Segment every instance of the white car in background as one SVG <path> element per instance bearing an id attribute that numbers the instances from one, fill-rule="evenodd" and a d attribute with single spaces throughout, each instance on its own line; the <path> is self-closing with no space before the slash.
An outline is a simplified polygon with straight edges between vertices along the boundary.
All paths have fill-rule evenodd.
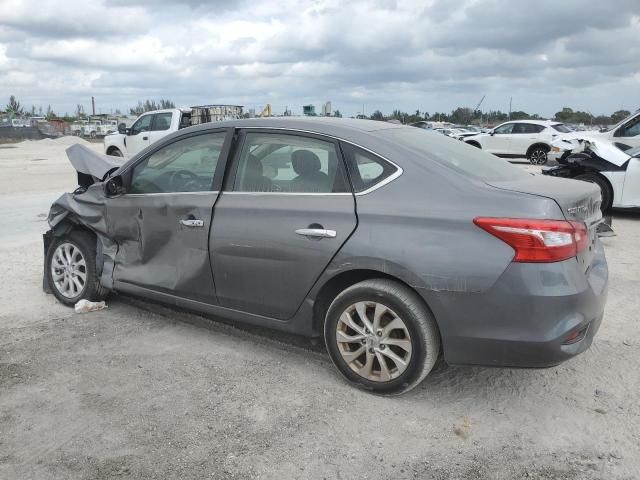
<path id="1" fill-rule="evenodd" d="M 436 131 L 450 137 L 454 138 L 458 135 L 465 133 L 463 130 L 455 128 L 437 128 L 433 130 Z"/>
<path id="2" fill-rule="evenodd" d="M 457 126 L 453 128 L 458 132 L 450 136 L 459 140 L 463 140 L 468 137 L 477 135 L 481 133 L 480 129 L 478 127 L 470 126 Z"/>
<path id="3" fill-rule="evenodd" d="M 543 169 L 543 174 L 557 177 L 572 178 L 597 184 L 601 191 L 601 210 L 606 211 L 612 208 L 640 208 L 640 146 L 630 148 L 622 151 L 617 144 L 605 138 L 591 135 L 594 132 L 582 132 L 582 136 L 568 139 L 560 139 L 553 142 L 553 146 L 563 152 L 567 152 L 567 156 L 562 165 Z"/>
<path id="4" fill-rule="evenodd" d="M 570 140 L 580 138 L 586 135 L 592 139 L 601 139 L 610 142 L 618 148 L 624 151 L 636 147 L 640 147 L 640 110 L 637 110 L 614 126 L 604 131 L 579 132 L 573 132 L 559 137 L 559 139 L 566 140 Z M 557 163 L 564 163 L 570 152 L 558 146 L 553 146 L 548 158 L 559 161 Z"/>
<path id="5" fill-rule="evenodd" d="M 470 136 L 463 139 L 466 143 L 501 157 L 516 158 L 526 157 L 533 164 L 545 164 L 548 158 L 547 156 L 551 149 L 551 142 L 561 135 L 570 133 L 570 129 L 560 122 L 532 120 L 522 120 L 520 121 L 508 121 L 492 129 L 489 133 Z"/>

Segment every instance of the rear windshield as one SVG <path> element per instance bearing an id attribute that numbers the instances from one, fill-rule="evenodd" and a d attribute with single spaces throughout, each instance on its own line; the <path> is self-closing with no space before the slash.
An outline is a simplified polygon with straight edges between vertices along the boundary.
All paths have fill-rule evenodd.
<path id="1" fill-rule="evenodd" d="M 417 153 L 460 172 L 484 180 L 505 180 L 523 178 L 529 175 L 524 169 L 511 164 L 507 161 L 465 143 L 431 131 L 409 128 L 382 129 L 378 133 L 382 136 L 398 142 Z"/>

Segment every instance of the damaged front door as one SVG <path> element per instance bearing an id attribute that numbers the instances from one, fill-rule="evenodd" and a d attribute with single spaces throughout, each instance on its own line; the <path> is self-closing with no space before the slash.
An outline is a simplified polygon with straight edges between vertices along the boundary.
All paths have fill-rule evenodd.
<path id="1" fill-rule="evenodd" d="M 116 289 L 127 290 L 138 287 L 208 303 L 217 303 L 208 250 L 208 240 L 213 207 L 218 196 L 215 180 L 225 166 L 221 164 L 231 139 L 225 131 L 190 134 L 161 147 L 136 163 L 126 177 L 130 179 L 125 195 L 107 200 L 107 222 L 111 237 L 118 245 L 113 278 Z"/>

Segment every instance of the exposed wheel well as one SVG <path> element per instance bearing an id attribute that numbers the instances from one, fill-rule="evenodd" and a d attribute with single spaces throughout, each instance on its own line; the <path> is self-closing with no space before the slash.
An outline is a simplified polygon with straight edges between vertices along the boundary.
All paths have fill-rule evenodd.
<path id="1" fill-rule="evenodd" d="M 400 279 L 391 275 L 375 270 L 361 269 L 363 270 L 353 270 L 341 273 L 332 278 L 324 284 L 316 297 L 313 308 L 313 335 L 322 337 L 322 335 L 326 313 L 330 305 L 337 295 L 348 287 L 365 280 L 376 279 L 389 279 L 401 283 L 415 292 L 415 289 Z M 433 313 L 427 303 L 423 301 L 426 307 Z"/>
<path id="2" fill-rule="evenodd" d="M 609 179 L 605 176 L 599 171 L 595 169 L 591 168 L 587 169 L 586 168 L 581 172 L 572 178 L 575 178 L 580 175 L 588 174 L 597 176 L 600 179 L 604 181 L 608 187 L 611 198 L 610 200 L 612 205 L 615 195 L 615 191 L 612 184 Z"/>
<path id="3" fill-rule="evenodd" d="M 529 156 L 532 151 L 539 147 L 543 147 L 548 153 L 551 149 L 552 148 L 548 145 L 544 143 L 535 143 L 529 147 L 526 153 L 527 156 Z"/>
<path id="4" fill-rule="evenodd" d="M 107 150 L 107 154 L 110 154 L 116 150 L 120 151 L 120 149 L 118 147 L 114 146 L 109 146 Z"/>

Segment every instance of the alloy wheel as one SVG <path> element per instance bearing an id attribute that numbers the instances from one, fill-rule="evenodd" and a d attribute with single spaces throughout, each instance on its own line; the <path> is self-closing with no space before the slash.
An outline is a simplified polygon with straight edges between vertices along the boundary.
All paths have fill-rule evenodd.
<path id="1" fill-rule="evenodd" d="M 51 272 L 54 285 L 60 294 L 67 298 L 73 298 L 78 296 L 83 290 L 86 284 L 87 278 L 87 271 L 85 258 L 79 248 L 75 245 L 71 243 L 66 242 L 59 245 L 56 249 L 51 260 Z"/>
<path id="2" fill-rule="evenodd" d="M 547 161 L 547 152 L 543 149 L 537 149 L 532 152 L 531 153 L 529 157 L 530 163 L 531 163 L 535 165 L 542 165 L 546 163 Z"/>
<path id="3" fill-rule="evenodd" d="M 391 309 L 379 302 L 367 302 L 354 303 L 342 313 L 338 321 L 336 332 L 336 339 L 339 351 L 346 364 L 355 372 L 362 377 L 370 381 L 383 382 L 392 380 L 400 376 L 408 367 L 411 359 L 412 351 L 412 341 L 406 325 L 402 319 Z"/>

